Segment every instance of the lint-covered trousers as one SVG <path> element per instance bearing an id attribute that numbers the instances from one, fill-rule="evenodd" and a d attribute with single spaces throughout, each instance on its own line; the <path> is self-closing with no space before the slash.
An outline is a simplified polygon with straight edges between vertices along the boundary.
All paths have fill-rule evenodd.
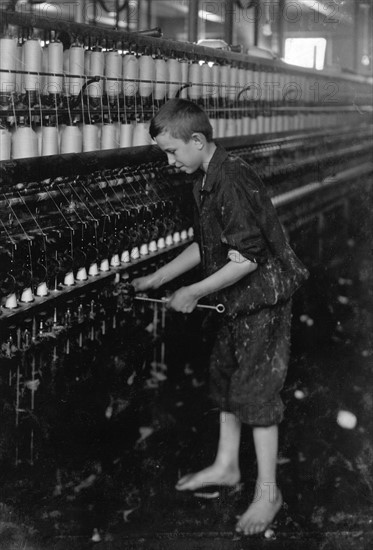
<path id="1" fill-rule="evenodd" d="M 290 349 L 291 299 L 287 302 L 270 308 L 264 308 L 254 313 L 223 320 L 217 334 L 210 361 L 210 395 L 220 410 L 232 413 L 242 422 L 255 426 L 268 426 L 279 424 L 283 418 L 284 406 L 280 395 L 286 376 Z"/>

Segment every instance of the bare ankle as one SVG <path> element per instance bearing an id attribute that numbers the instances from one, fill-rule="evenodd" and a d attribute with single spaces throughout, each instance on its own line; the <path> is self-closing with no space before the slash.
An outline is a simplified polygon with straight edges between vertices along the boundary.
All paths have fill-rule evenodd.
<path id="1" fill-rule="evenodd" d="M 265 481 L 257 480 L 255 488 L 255 492 L 253 500 L 253 503 L 258 501 L 265 498 L 268 502 L 273 503 L 277 502 L 281 497 L 281 493 L 275 481 Z"/>

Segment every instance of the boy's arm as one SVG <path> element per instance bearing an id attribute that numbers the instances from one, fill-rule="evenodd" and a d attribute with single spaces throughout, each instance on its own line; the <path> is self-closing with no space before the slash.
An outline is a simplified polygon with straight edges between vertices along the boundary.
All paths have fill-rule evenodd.
<path id="1" fill-rule="evenodd" d="M 190 245 L 174 259 L 153 273 L 149 275 L 135 279 L 131 282 L 136 291 L 142 291 L 150 289 L 156 289 L 197 266 L 201 261 L 199 246 L 197 242 L 195 242 Z"/>
<path id="2" fill-rule="evenodd" d="M 230 261 L 217 271 L 208 277 L 187 287 L 183 287 L 174 293 L 168 303 L 169 308 L 186 313 L 193 311 L 200 299 L 207 295 L 223 289 L 234 284 L 248 274 L 256 270 L 257 264 L 248 260 L 240 262 Z"/>

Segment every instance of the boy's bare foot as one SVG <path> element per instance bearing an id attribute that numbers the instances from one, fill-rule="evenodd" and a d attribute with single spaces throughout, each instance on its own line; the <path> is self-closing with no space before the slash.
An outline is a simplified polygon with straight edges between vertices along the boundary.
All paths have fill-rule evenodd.
<path id="1" fill-rule="evenodd" d="M 236 467 L 224 467 L 214 464 L 196 473 L 188 474 L 179 479 L 176 486 L 176 489 L 182 491 L 186 490 L 193 491 L 197 489 L 204 488 L 208 485 L 218 485 L 235 486 L 240 480 L 240 470 Z"/>
<path id="2" fill-rule="evenodd" d="M 245 512 L 240 518 L 236 526 L 236 531 L 249 535 L 257 534 L 265 531 L 272 522 L 282 505 L 283 501 L 280 490 L 272 483 L 268 483 L 261 484 L 257 483 L 256 493 L 253 501 Z"/>

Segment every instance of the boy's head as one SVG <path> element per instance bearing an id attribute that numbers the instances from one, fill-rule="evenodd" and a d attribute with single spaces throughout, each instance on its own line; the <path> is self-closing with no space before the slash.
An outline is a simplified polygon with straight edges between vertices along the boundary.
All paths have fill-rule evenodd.
<path id="1" fill-rule="evenodd" d="M 182 99 L 171 99 L 165 104 L 160 109 L 151 122 L 149 131 L 152 138 L 155 139 L 160 134 L 167 132 L 174 138 L 181 139 L 186 143 L 191 140 L 193 133 L 199 133 L 205 136 L 207 142 L 212 141 L 212 127 L 206 113 L 195 103 Z"/>
<path id="2" fill-rule="evenodd" d="M 160 148 L 167 154 L 169 163 L 188 173 L 192 173 L 202 166 L 206 159 L 206 154 L 212 141 L 212 128 L 206 113 L 197 105 L 193 102 L 181 99 L 172 99 L 162 106 L 151 122 L 149 131 L 151 136 L 157 143 Z"/>

